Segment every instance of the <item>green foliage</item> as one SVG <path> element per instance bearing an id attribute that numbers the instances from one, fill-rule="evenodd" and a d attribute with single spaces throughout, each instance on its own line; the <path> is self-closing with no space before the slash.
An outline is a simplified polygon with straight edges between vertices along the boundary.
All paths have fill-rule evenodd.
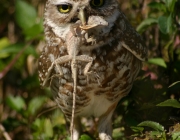
<path id="1" fill-rule="evenodd" d="M 166 8 L 165 4 L 161 2 L 151 2 L 147 5 L 151 8 L 158 9 L 160 11 L 166 12 L 167 9 Z"/>
<path id="2" fill-rule="evenodd" d="M 141 23 L 137 28 L 136 30 L 141 33 L 143 32 L 149 27 L 157 23 L 157 19 L 153 18 L 148 18 L 143 21 Z"/>
<path id="3" fill-rule="evenodd" d="M 30 28 L 31 27 L 35 24 L 37 16 L 37 14 L 35 8 L 24 1 L 20 0 L 17 0 L 15 6 L 15 15 L 16 21 L 21 28 L 25 30 L 26 29 Z"/>
<path id="4" fill-rule="evenodd" d="M 93 140 L 87 135 L 81 135 L 80 140 Z"/>
<path id="5" fill-rule="evenodd" d="M 121 0 L 120 5 L 122 10 L 130 21 L 142 35 L 149 49 L 148 61 L 144 63 L 143 69 L 136 80 L 132 89 L 129 95 L 121 100 L 118 105 L 113 117 L 113 140 L 126 140 L 134 138 L 137 140 L 176 140 L 180 139 L 179 109 L 180 105 L 179 101 L 180 97 L 180 14 L 179 10 L 180 4 L 180 0 L 150 0 L 148 4 L 147 1 L 131 0 Z M 2 125 L 11 137 L 16 140 L 27 140 L 31 139 L 36 140 L 70 140 L 68 127 L 69 125 L 66 121 L 62 112 L 58 109 L 53 101 L 52 93 L 47 89 L 40 88 L 37 76 L 37 61 L 39 50 L 41 50 L 44 39 L 43 33 L 42 12 L 45 3 L 44 1 L 22 0 L 11 1 L 1 0 L 0 4 L 2 7 L 0 11 L 0 70 L 0 120 Z M 83 121 L 84 131 L 88 133 L 81 135 L 80 140 L 92 140 L 97 138 L 98 134 L 93 132 L 96 128 L 96 124 L 91 123 L 96 121 L 87 119 Z M 5 140 L 3 136 L 0 128 L 0 139 Z"/>
<path id="6" fill-rule="evenodd" d="M 3 55 L 7 57 L 8 57 L 13 54 L 20 52 L 24 46 L 24 44 L 20 44 L 18 43 L 16 44 L 12 44 L 7 46 L 2 49 L 1 48 L 0 56 L 4 56 Z M 24 54 L 29 55 L 30 54 L 36 56 L 37 56 L 37 52 L 31 47 L 33 46 L 29 46 L 29 48 L 27 48 L 24 52 Z"/>
<path id="7" fill-rule="evenodd" d="M 163 106 L 161 107 L 165 106 L 177 108 L 180 108 L 180 104 L 177 100 L 173 99 L 169 99 L 165 101 L 158 104 L 156 105 L 159 106 Z"/>
<path id="8" fill-rule="evenodd" d="M 167 68 L 167 66 L 164 60 L 165 59 L 159 58 L 152 58 L 148 60 L 148 62 L 162 67 Z"/>
<path id="9" fill-rule="evenodd" d="M 34 123 L 32 125 L 33 129 L 35 130 L 33 134 L 34 138 L 35 139 L 39 139 L 48 140 L 53 137 L 53 127 L 50 120 L 48 119 L 36 119 Z"/>
<path id="10" fill-rule="evenodd" d="M 46 97 L 37 97 L 35 98 L 34 98 L 30 101 L 27 109 L 28 113 L 28 115 L 34 115 L 37 111 L 44 103 L 46 99 Z"/>
<path id="11" fill-rule="evenodd" d="M 1 60 L 3 58 L 5 58 L 9 56 L 6 52 L 3 52 L 3 51 L 6 47 L 10 45 L 10 40 L 9 42 L 8 38 L 4 37 L 5 38 L 1 38 L 0 41 L 0 56 Z M 1 68 L 0 67 L 0 69 L 1 69 Z"/>
<path id="12" fill-rule="evenodd" d="M 24 107 L 25 109 L 25 102 L 22 97 L 17 96 L 19 97 L 15 97 L 11 95 L 6 98 L 6 102 L 8 105 L 8 106 L 17 111 L 19 111 L 23 109 Z"/>
<path id="13" fill-rule="evenodd" d="M 42 33 L 43 29 L 42 23 L 42 19 L 38 19 L 37 17 L 37 13 L 35 8 L 31 5 L 30 5 L 24 1 L 20 0 L 18 0 L 16 1 L 15 10 L 15 16 L 17 24 L 23 29 L 23 33 L 24 33 L 27 40 L 28 40 L 32 39 L 36 37 L 41 33 Z"/>
<path id="14" fill-rule="evenodd" d="M 143 31 L 154 24 L 157 23 L 161 32 L 165 34 L 171 33 L 174 32 L 174 27 L 175 29 L 173 21 L 175 17 L 174 12 L 176 0 L 166 0 L 168 1 L 160 2 L 154 2 L 154 1 L 148 4 L 149 7 L 153 9 L 157 9 L 161 14 L 157 17 L 150 17 L 144 20 L 137 28 L 137 30 L 141 32 Z"/>
<path id="15" fill-rule="evenodd" d="M 150 121 L 145 121 L 143 122 L 142 122 L 138 125 L 138 127 L 133 127 L 132 131 L 133 130 L 135 133 L 136 134 L 132 135 L 133 137 L 136 136 L 144 137 L 144 140 L 148 139 L 159 140 L 165 140 L 169 139 L 166 137 L 170 136 L 170 140 L 178 140 L 180 138 L 180 134 L 179 129 L 180 131 L 180 126 L 179 124 L 172 126 L 172 130 L 174 131 L 169 130 L 169 134 L 168 132 L 166 136 L 166 131 L 163 126 L 156 122 Z M 145 128 L 141 129 L 135 129 L 136 128 L 140 127 L 139 126 L 144 127 L 148 127 L 152 129 L 153 129 L 153 131 L 149 131 L 144 134 L 143 134 L 142 130 Z M 141 133 L 138 133 L 136 132 L 140 132 Z M 135 130 L 136 130 L 135 132 L 134 130 Z M 176 128 L 177 127 L 179 128 Z M 140 130 L 138 131 L 137 130 Z"/>
<path id="16" fill-rule="evenodd" d="M 160 16 L 158 19 L 158 24 L 161 31 L 161 32 L 165 34 L 170 32 L 170 28 L 172 27 L 171 19 L 173 18 L 171 16 L 167 17 L 168 16 Z"/>
<path id="17" fill-rule="evenodd" d="M 180 81 L 175 81 L 177 82 L 172 83 L 168 88 L 169 91 L 176 91 L 180 90 Z"/>
<path id="18" fill-rule="evenodd" d="M 173 133 L 172 136 L 172 140 L 176 140 L 180 139 L 180 132 L 175 132 L 177 133 Z"/>
<path id="19" fill-rule="evenodd" d="M 42 106 L 47 98 L 42 96 L 40 97 L 36 97 L 30 100 L 28 104 L 27 104 L 23 98 L 19 96 L 15 97 L 11 95 L 9 95 L 8 97 L 7 95 L 6 101 L 7 105 L 16 111 L 21 114 L 23 111 L 23 114 L 26 114 L 26 116 L 34 116 Z"/>
<path id="20" fill-rule="evenodd" d="M 158 123 L 150 121 L 143 121 L 145 122 L 141 122 L 138 126 L 143 127 L 145 126 L 150 127 L 157 131 L 163 132 L 164 131 L 164 127 Z"/>

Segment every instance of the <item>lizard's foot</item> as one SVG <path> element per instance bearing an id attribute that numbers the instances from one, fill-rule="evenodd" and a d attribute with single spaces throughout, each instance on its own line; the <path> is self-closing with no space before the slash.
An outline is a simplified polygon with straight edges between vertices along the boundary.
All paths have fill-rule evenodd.
<path id="1" fill-rule="evenodd" d="M 97 81 L 100 86 L 101 86 L 100 79 L 101 79 L 100 76 L 95 72 L 91 71 L 89 72 L 88 72 L 85 74 L 87 78 L 87 84 L 89 84 L 90 79 L 93 81 Z"/>
<path id="2" fill-rule="evenodd" d="M 52 83 L 52 81 L 55 77 L 59 78 L 63 76 L 60 74 L 55 74 L 53 75 L 49 78 L 50 82 L 50 87 Z"/>
<path id="3" fill-rule="evenodd" d="M 94 36 L 90 36 L 89 38 L 88 33 L 85 33 L 84 38 L 85 36 L 85 40 L 87 43 L 91 43 L 91 45 L 95 45 L 96 43 L 96 38 L 95 40 Z"/>
<path id="4" fill-rule="evenodd" d="M 53 79 L 56 77 L 58 78 L 63 76 L 63 74 L 62 70 L 60 66 L 54 62 L 53 61 L 53 65 L 55 65 L 55 71 L 57 72 L 50 77 L 49 78 L 48 80 L 50 80 L 50 86 L 51 84 Z"/>

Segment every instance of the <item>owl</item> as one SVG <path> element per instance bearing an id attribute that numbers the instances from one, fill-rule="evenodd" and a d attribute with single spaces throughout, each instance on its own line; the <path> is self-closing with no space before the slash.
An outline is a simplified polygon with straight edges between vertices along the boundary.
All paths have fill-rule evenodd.
<path id="1" fill-rule="evenodd" d="M 67 119 L 71 122 L 73 121 L 71 137 L 71 140 L 78 140 L 82 131 L 81 126 L 81 117 L 93 117 L 98 118 L 98 125 L 97 129 L 100 140 L 112 140 L 112 122 L 111 118 L 116 107 L 119 101 L 130 92 L 134 81 L 138 74 L 142 66 L 142 61 L 147 60 L 147 48 L 144 43 L 142 38 L 135 30 L 128 21 L 124 14 L 120 11 L 117 0 L 47 0 L 44 16 L 44 28 L 46 43 L 41 53 L 38 64 L 38 69 L 40 84 L 45 87 L 50 87 L 55 101 L 62 111 Z"/>

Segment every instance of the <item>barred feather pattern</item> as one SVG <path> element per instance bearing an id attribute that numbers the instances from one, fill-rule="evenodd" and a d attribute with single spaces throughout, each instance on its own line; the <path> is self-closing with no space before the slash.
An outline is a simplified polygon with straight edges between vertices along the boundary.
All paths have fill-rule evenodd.
<path id="1" fill-rule="evenodd" d="M 105 0 L 104 8 L 94 9 L 89 5 L 90 0 L 61 0 L 63 1 L 69 2 L 73 5 L 85 5 L 89 17 L 93 15 L 102 17 L 109 23 L 107 27 L 96 27 L 88 31 L 88 34 L 96 40 L 95 44 L 85 42 L 79 49 L 77 55 L 86 55 L 93 58 L 92 66 L 90 67 L 89 71 L 96 73 L 99 78 L 95 76 L 90 77 L 88 82 L 86 76 L 83 72 L 87 62 L 77 61 L 77 88 L 75 104 L 76 104 L 75 113 L 75 119 L 73 140 L 78 140 L 80 135 L 79 118 L 93 116 L 99 118 L 99 126 L 98 124 L 99 138 L 102 140 L 111 140 L 112 138 L 111 117 L 118 102 L 118 101 L 129 93 L 138 74 L 142 66 L 142 61 L 147 60 L 147 48 L 143 41 L 142 37 L 140 36 L 130 24 L 123 13 L 118 8 L 118 4 L 116 0 L 109 1 Z M 52 63 L 57 59 L 63 56 L 68 55 L 67 46 L 66 34 L 70 31 L 70 27 L 77 18 L 77 14 L 73 8 L 72 11 L 73 14 L 65 15 L 60 15 L 54 5 L 62 2 L 59 0 L 48 0 L 45 11 L 44 30 L 45 28 L 46 45 L 41 53 L 39 60 L 39 79 L 42 86 L 50 87 L 55 100 L 69 121 L 71 119 L 73 98 L 72 99 L 73 89 L 73 82 L 71 66 L 71 61 L 64 63 L 60 65 L 63 74 L 59 75 L 58 68 L 54 67 L 45 85 L 42 84 L 47 77 L 48 71 Z"/>

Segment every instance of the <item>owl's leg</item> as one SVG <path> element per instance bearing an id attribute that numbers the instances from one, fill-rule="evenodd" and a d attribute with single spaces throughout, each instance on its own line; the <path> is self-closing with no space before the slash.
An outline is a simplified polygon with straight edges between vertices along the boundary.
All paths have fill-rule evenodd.
<path id="1" fill-rule="evenodd" d="M 112 122 L 111 118 L 112 116 L 112 112 L 111 114 L 100 119 L 99 122 L 98 126 L 99 136 L 100 140 L 112 140 Z"/>
<path id="2" fill-rule="evenodd" d="M 73 132 L 72 137 L 71 135 L 71 140 L 79 140 L 80 134 L 82 130 L 81 125 L 80 118 L 79 117 L 75 117 L 74 119 Z"/>
<path id="3" fill-rule="evenodd" d="M 112 115 L 117 104 L 116 102 L 115 104 L 114 104 L 108 108 L 108 109 L 105 114 L 102 115 L 99 119 L 98 129 L 99 135 L 100 140 L 112 140 L 112 119 L 111 121 Z"/>

